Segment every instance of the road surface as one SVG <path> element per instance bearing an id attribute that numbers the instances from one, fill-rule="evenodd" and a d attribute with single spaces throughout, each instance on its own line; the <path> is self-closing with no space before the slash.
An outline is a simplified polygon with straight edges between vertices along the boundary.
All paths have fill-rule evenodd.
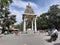
<path id="1" fill-rule="evenodd" d="M 58 37 L 57 41 L 53 42 L 51 42 L 51 43 L 46 41 L 46 39 L 49 39 L 49 35 L 48 37 L 46 33 L 41 33 L 39 34 L 20 34 L 19 36 L 11 35 L 13 34 L 6 35 L 2 35 L 2 38 L 0 35 L 0 45 L 60 45 L 60 41 Z"/>

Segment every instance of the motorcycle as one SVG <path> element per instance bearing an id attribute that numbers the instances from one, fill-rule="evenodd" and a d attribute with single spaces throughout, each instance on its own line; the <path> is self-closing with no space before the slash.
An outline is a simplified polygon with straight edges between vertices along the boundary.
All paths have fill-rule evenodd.
<path id="1" fill-rule="evenodd" d="M 58 34 L 54 33 L 56 34 L 51 35 L 50 42 L 55 41 L 57 40 L 58 36 Z"/>

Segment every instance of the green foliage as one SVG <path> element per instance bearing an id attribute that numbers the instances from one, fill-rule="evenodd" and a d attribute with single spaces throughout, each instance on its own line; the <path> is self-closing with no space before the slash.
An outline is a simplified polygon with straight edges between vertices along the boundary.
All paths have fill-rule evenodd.
<path id="1" fill-rule="evenodd" d="M 12 3 L 12 0 L 1 0 L 3 6 L 9 6 L 9 3 Z"/>
<path id="2" fill-rule="evenodd" d="M 12 2 L 12 0 L 0 0 L 0 7 L 1 5 L 0 10 L 0 19 L 4 19 L 1 21 L 4 21 L 0 24 L 6 26 L 9 28 L 9 26 L 15 23 L 16 21 L 16 15 L 11 15 L 10 11 L 9 10 L 9 6 Z"/>
<path id="3" fill-rule="evenodd" d="M 43 14 L 37 18 L 37 28 L 39 29 L 43 29 L 48 27 L 48 21 L 46 17 L 46 13 Z"/>
<path id="4" fill-rule="evenodd" d="M 44 29 L 48 28 L 54 25 L 55 25 L 56 28 L 60 28 L 60 9 L 57 7 L 60 5 L 54 5 L 50 6 L 50 9 L 48 11 L 48 12 L 41 14 L 37 19 L 37 28 L 39 29 L 43 28 Z M 47 16 L 48 16 L 48 17 L 47 18 Z"/>
<path id="5" fill-rule="evenodd" d="M 58 5 L 54 5 L 50 7 L 50 12 L 49 10 L 50 17 L 50 21 L 53 22 L 51 23 L 57 27 L 55 28 L 59 28 L 59 26 L 60 20 L 59 22 L 60 18 L 60 8 L 59 10 Z"/>
<path id="6" fill-rule="evenodd" d="M 14 24 L 14 28 L 19 29 L 21 31 L 23 31 L 23 21 L 22 23 L 15 25 Z"/>

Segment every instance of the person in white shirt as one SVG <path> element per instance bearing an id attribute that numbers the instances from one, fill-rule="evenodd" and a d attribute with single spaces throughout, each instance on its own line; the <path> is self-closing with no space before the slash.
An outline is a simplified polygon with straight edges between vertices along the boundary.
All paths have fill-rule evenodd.
<path id="1" fill-rule="evenodd" d="M 58 34 L 58 30 L 57 29 L 53 29 L 52 32 L 52 34 L 50 35 Z"/>
<path id="2" fill-rule="evenodd" d="M 56 40 L 58 37 L 58 30 L 54 28 L 52 30 L 50 41 L 56 41 Z"/>

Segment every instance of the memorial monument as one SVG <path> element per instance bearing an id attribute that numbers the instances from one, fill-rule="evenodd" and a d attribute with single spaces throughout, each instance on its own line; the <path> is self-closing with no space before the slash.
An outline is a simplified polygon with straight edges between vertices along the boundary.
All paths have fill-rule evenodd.
<path id="1" fill-rule="evenodd" d="M 26 7 L 25 11 L 23 15 L 23 32 L 27 32 L 28 27 L 27 29 L 26 27 L 28 26 L 26 26 L 29 20 L 30 22 L 31 20 L 31 25 L 32 27 L 30 29 L 35 32 L 37 32 L 37 28 L 36 19 L 37 18 L 29 2 L 28 5 Z"/>

